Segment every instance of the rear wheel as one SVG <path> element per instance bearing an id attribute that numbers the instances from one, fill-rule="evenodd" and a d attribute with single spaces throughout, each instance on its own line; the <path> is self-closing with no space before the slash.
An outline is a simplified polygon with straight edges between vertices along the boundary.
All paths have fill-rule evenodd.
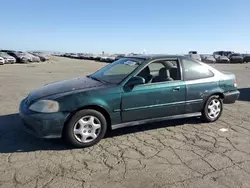
<path id="1" fill-rule="evenodd" d="M 222 113 L 223 109 L 223 104 L 222 100 L 219 96 L 215 95 L 212 95 L 207 101 L 202 113 L 203 119 L 206 122 L 213 122 L 219 119 Z"/>
<path id="2" fill-rule="evenodd" d="M 106 132 L 107 128 L 107 122 L 104 116 L 99 112 L 95 110 L 87 109 L 78 112 L 74 115 L 72 117 L 65 126 L 63 134 L 63 136 L 66 140 L 68 142 L 72 145 L 76 146 L 77 147 L 87 147 L 92 146 L 98 143 L 104 136 Z"/>

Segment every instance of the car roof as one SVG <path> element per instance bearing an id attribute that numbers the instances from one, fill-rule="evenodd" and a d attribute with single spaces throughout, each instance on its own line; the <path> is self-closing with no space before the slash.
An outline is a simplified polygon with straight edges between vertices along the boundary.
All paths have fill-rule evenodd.
<path id="1" fill-rule="evenodd" d="M 135 58 L 148 59 L 146 60 L 150 59 L 152 60 L 156 59 L 169 58 L 177 59 L 178 58 L 187 58 L 187 56 L 181 55 L 174 55 L 158 54 L 149 54 L 145 55 L 133 55 L 125 56 L 125 58 Z"/>

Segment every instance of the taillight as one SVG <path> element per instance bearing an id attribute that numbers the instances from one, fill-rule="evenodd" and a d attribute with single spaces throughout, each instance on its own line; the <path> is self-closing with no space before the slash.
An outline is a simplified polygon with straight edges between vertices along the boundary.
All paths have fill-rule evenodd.
<path id="1" fill-rule="evenodd" d="M 237 80 L 235 78 L 234 83 L 234 87 L 237 87 Z"/>

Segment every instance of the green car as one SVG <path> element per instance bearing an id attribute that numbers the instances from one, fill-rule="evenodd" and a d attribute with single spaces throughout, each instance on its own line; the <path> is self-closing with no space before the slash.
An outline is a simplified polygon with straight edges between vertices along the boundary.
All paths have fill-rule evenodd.
<path id="1" fill-rule="evenodd" d="M 221 72 L 199 61 L 185 56 L 156 55 L 126 57 L 122 58 L 88 76 L 57 82 L 47 85 L 32 92 L 20 103 L 20 116 L 27 131 L 41 138 L 55 138 L 62 137 L 72 144 L 77 147 L 86 147 L 91 146 L 99 142 L 104 136 L 107 130 L 111 130 L 119 128 L 151 122 L 182 118 L 201 116 L 204 121 L 211 122 L 218 120 L 222 113 L 223 109 L 223 104 L 235 103 L 239 96 L 235 75 L 231 73 Z"/>

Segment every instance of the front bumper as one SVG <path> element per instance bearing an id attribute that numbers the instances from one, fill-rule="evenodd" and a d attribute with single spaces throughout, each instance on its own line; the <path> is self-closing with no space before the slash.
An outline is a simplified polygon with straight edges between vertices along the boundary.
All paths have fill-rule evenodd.
<path id="1" fill-rule="evenodd" d="M 240 93 L 237 89 L 236 91 L 232 91 L 224 93 L 224 98 L 223 102 L 226 104 L 230 104 L 235 103 L 235 102 L 239 97 Z"/>
<path id="2" fill-rule="evenodd" d="M 228 59 L 216 59 L 216 63 L 229 63 L 231 61 Z"/>
<path id="3" fill-rule="evenodd" d="M 65 123 L 69 115 L 69 113 L 60 112 L 54 113 L 47 113 L 49 114 L 43 113 L 39 113 L 33 112 L 28 109 L 28 105 L 26 104 L 25 99 L 21 102 L 19 109 L 19 114 L 22 120 L 25 130 L 35 136 L 41 138 L 59 138 L 62 136 L 62 132 L 63 126 Z"/>
<path id="4" fill-rule="evenodd" d="M 16 60 L 10 59 L 6 59 L 5 62 L 7 64 L 12 64 L 16 63 Z"/>

